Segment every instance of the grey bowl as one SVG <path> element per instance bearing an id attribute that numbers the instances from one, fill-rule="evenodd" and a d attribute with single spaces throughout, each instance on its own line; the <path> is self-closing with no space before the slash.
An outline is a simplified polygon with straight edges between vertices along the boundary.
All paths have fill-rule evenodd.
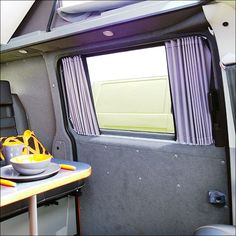
<path id="1" fill-rule="evenodd" d="M 34 175 L 39 174 L 43 172 L 48 168 L 51 161 L 52 156 L 48 155 L 40 154 L 32 154 L 28 155 L 23 155 L 15 157 L 10 160 L 11 163 L 13 168 L 18 172 L 23 175 Z"/>

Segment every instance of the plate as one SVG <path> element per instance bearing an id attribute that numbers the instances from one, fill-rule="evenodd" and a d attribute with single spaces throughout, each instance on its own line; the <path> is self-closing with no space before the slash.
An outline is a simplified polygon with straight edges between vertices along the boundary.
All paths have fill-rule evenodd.
<path id="1" fill-rule="evenodd" d="M 52 176 L 56 174 L 60 170 L 60 166 L 58 164 L 54 163 L 50 163 L 49 167 L 43 172 L 39 174 L 29 176 L 25 176 L 18 173 L 12 166 L 13 165 L 8 165 L 0 168 L 0 176 L 1 178 L 11 180 L 17 182 L 27 182 L 39 180 L 47 178 Z"/>

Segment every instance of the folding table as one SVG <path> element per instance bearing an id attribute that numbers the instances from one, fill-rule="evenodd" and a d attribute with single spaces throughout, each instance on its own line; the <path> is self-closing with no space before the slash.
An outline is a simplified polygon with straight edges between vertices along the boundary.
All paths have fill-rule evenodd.
<path id="1" fill-rule="evenodd" d="M 18 183 L 16 187 L 11 187 L 1 186 L 0 203 L 0 207 L 28 198 L 29 200 L 29 229 L 30 235 L 38 235 L 38 229 L 37 206 L 37 195 L 44 192 L 81 180 L 86 178 L 90 176 L 92 171 L 91 166 L 85 163 L 68 161 L 55 158 L 51 161 L 58 164 L 69 164 L 75 166 L 77 170 L 71 171 L 73 170 L 68 170 L 60 169 L 58 173 L 51 177 L 44 179 L 30 182 Z"/>

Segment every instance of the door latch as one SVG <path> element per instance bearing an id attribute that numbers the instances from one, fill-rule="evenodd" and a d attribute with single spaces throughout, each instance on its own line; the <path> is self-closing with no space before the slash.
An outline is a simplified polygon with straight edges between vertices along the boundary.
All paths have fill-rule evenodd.
<path id="1" fill-rule="evenodd" d="M 226 194 L 223 193 L 219 191 L 213 190 L 212 190 L 208 192 L 208 200 L 210 204 L 221 206 L 225 206 L 226 204 Z"/>

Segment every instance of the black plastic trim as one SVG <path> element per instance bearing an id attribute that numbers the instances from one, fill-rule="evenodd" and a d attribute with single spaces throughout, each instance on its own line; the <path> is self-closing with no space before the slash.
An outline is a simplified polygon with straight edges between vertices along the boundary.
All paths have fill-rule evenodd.
<path id="1" fill-rule="evenodd" d="M 152 133 L 136 131 L 117 130 L 107 129 L 100 129 L 102 135 L 123 136 L 133 138 L 146 138 L 151 139 L 168 140 L 175 141 L 175 134 L 165 133 Z"/>
<path id="2" fill-rule="evenodd" d="M 56 5 L 57 7 L 58 0 L 54 0 L 53 4 L 49 18 L 48 23 L 46 28 L 46 32 L 50 32 L 51 31 L 51 27 L 54 16 L 57 8 Z"/>

